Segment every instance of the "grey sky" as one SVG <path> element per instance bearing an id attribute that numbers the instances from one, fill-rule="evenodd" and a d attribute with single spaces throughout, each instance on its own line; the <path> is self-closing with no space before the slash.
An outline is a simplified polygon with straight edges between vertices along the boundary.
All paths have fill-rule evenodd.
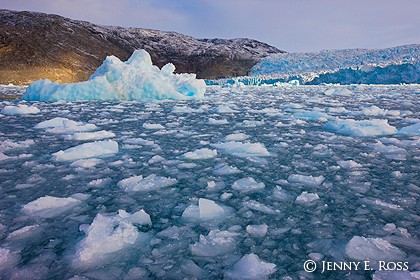
<path id="1" fill-rule="evenodd" d="M 140 27 L 179 32 L 199 38 L 230 38 L 247 37 L 263 41 L 287 51 L 293 52 L 348 48 L 380 48 L 420 42 L 420 0 L 1 0 L 0 8 L 37 11 L 57 14 L 75 19 L 87 20 L 99 24 Z"/>

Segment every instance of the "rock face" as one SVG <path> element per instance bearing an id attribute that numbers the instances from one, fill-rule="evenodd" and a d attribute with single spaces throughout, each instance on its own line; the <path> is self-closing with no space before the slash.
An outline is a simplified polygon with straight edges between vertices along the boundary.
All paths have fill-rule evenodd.
<path id="1" fill-rule="evenodd" d="M 38 79 L 46 78 L 63 83 L 68 82 L 74 82 L 86 80 L 103 61 L 107 55 L 115 55 L 124 61 L 137 49 L 144 49 L 151 54 L 154 64 L 160 67 L 171 61 L 177 68 L 177 72 L 196 73 L 198 78 L 210 79 L 246 75 L 256 63 L 266 56 L 285 52 L 259 41 L 248 39 L 199 39 L 173 32 L 166 32 L 148 29 L 101 26 L 87 22 L 68 19 L 60 16 L 33 12 L 21 12 L 6 10 L 0 10 L 0 84 L 9 84 L 24 85 Z"/>

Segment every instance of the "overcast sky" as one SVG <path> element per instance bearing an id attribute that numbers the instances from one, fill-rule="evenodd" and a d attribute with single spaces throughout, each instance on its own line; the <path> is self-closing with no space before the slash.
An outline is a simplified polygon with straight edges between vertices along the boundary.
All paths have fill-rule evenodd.
<path id="1" fill-rule="evenodd" d="M 178 32 L 200 38 L 235 38 L 246 37 L 256 39 L 290 52 L 315 51 L 326 49 L 359 48 L 380 48 L 420 42 L 420 0 L 0 0 L 0 8 L 36 11 L 58 14 L 70 18 L 90 21 L 97 24 L 139 27 Z"/>

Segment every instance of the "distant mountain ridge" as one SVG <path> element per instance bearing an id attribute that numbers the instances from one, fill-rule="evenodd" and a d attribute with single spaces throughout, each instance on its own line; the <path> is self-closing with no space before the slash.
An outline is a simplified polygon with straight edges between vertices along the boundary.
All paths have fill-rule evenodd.
<path id="1" fill-rule="evenodd" d="M 263 58 L 270 55 L 284 52 L 270 45 L 251 39 L 198 39 L 177 33 L 138 28 L 128 28 L 96 25 L 85 21 L 74 20 L 55 15 L 33 12 L 22 12 L 6 10 L 0 10 L 0 84 L 28 84 L 36 79 L 47 78 L 64 82 L 73 82 L 86 80 L 102 62 L 107 55 L 114 55 L 125 61 L 135 49 L 145 49 L 151 54 L 154 64 L 160 67 L 169 62 L 173 63 L 179 72 L 196 73 L 199 78 L 211 79 L 247 75 L 253 66 Z"/>

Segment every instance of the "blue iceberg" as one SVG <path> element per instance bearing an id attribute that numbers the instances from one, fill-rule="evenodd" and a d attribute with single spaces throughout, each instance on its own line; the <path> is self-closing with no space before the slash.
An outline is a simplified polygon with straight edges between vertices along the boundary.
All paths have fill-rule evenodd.
<path id="1" fill-rule="evenodd" d="M 115 56 L 108 56 L 102 64 L 88 80 L 83 82 L 65 84 L 61 84 L 46 79 L 33 82 L 27 89 L 22 99 L 29 101 L 56 101 L 63 100 L 70 101 L 93 100 L 136 100 L 141 101 L 170 100 L 177 100 L 197 98 L 203 98 L 206 88 L 204 80 L 196 79 L 196 74 L 174 74 L 175 67 L 172 63 L 168 63 L 160 69 L 153 65 L 149 53 L 144 50 L 136 50 L 126 62 L 123 62 Z"/>

